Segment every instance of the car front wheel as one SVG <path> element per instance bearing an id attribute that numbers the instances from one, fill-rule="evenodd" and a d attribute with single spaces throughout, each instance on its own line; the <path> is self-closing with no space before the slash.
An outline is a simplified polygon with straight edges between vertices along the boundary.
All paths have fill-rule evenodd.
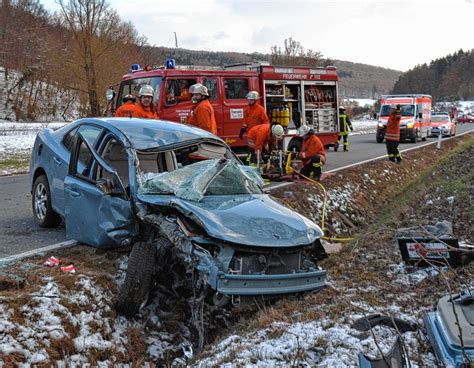
<path id="1" fill-rule="evenodd" d="M 152 239 L 145 242 L 139 242 L 133 245 L 132 250 L 129 257 L 126 277 L 117 297 L 115 305 L 116 311 L 128 317 L 132 317 L 138 313 L 146 304 L 150 295 L 152 282 L 155 268 L 157 251 Z"/>
<path id="2" fill-rule="evenodd" d="M 57 227 L 61 221 L 61 217 L 52 209 L 51 202 L 51 197 L 50 190 L 47 178 L 44 174 L 35 179 L 33 186 L 32 195 L 32 208 L 36 221 L 40 227 L 47 228 Z"/>

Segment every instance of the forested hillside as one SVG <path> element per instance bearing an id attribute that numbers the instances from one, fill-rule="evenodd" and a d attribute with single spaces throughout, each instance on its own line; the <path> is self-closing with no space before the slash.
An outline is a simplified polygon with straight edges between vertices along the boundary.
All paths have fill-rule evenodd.
<path id="1" fill-rule="evenodd" d="M 432 61 L 428 64 L 420 65 L 402 75 L 395 84 L 392 91 L 394 93 L 424 93 L 432 95 L 433 99 L 437 101 L 474 100 L 474 50 L 466 51 L 460 50 L 452 55 L 451 55 Z"/>

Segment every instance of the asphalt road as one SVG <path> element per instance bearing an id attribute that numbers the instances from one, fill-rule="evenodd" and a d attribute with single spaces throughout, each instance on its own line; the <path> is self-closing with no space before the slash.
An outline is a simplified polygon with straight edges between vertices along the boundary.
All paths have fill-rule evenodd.
<path id="1" fill-rule="evenodd" d="M 1 191 L 0 198 L 0 258 L 28 251 L 60 242 L 65 241 L 66 237 L 64 225 L 60 225 L 57 229 L 41 229 L 34 223 L 31 207 L 31 198 L 28 175 L 19 175 L 17 176 L 0 177 L 0 185 Z M 350 142 L 349 152 L 338 151 L 334 152 L 332 148 L 328 150 L 328 161 L 324 168 L 325 172 L 364 161 L 373 158 L 385 155 L 386 151 L 385 144 L 378 144 L 375 140 L 375 134 L 350 135 L 349 144 Z M 474 124 L 460 124 L 458 128 L 458 133 L 474 130 Z M 400 147 L 401 151 L 428 143 L 420 142 L 416 144 L 410 143 L 401 143 Z M 429 138 L 427 142 L 435 142 L 436 138 Z"/>

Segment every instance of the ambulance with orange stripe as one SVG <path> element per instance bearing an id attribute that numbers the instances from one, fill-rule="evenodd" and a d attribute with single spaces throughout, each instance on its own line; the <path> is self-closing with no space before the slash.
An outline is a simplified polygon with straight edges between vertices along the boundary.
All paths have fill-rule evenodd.
<path id="1" fill-rule="evenodd" d="M 420 140 L 424 140 L 431 135 L 431 114 L 432 96 L 423 94 L 401 94 L 397 95 L 383 95 L 381 98 L 381 107 L 378 116 L 376 139 L 377 143 L 382 143 L 384 139 L 387 121 L 393 105 L 400 105 L 401 114 L 400 131 L 400 141 L 405 140 L 409 140 L 414 143 Z"/>

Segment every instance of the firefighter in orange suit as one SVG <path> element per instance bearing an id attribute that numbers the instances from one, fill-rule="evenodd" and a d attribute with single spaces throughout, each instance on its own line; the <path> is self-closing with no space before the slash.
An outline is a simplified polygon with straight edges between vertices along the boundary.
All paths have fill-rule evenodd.
<path id="1" fill-rule="evenodd" d="M 117 117 L 131 117 L 133 116 L 133 112 L 135 108 L 136 97 L 130 94 L 126 94 L 122 99 L 123 103 L 116 111 L 114 116 Z"/>
<path id="2" fill-rule="evenodd" d="M 250 131 L 254 126 L 264 124 L 271 124 L 264 108 L 256 102 L 260 99 L 259 93 L 255 91 L 250 91 L 246 96 L 248 103 L 248 107 L 245 108 L 244 115 L 244 120 L 243 127 L 240 129 L 239 138 L 243 140 L 243 136 L 246 131 Z"/>
<path id="3" fill-rule="evenodd" d="M 392 106 L 392 110 L 390 114 L 387 122 L 387 126 L 385 134 L 386 145 L 388 157 L 390 161 L 401 163 L 402 159 L 401 154 L 399 150 L 400 132 L 400 122 L 401 118 L 400 111 L 400 105 L 395 105 L 397 106 Z"/>
<path id="4" fill-rule="evenodd" d="M 180 94 L 177 98 L 178 101 L 180 102 L 184 101 L 188 101 L 192 99 L 192 96 L 189 90 L 187 82 L 184 80 L 182 80 L 180 84 Z"/>
<path id="5" fill-rule="evenodd" d="M 134 109 L 132 113 L 132 117 L 140 118 L 155 119 L 159 119 L 159 115 L 156 112 L 155 107 L 152 101 L 153 101 L 154 89 L 149 85 L 143 85 L 139 91 L 139 100 Z"/>
<path id="6" fill-rule="evenodd" d="M 300 174 L 306 177 L 313 178 L 320 181 L 323 166 L 326 161 L 326 156 L 324 147 L 322 143 L 311 128 L 306 125 L 302 125 L 298 130 L 298 135 L 303 138 L 303 142 L 301 151 L 298 155 L 298 158 L 302 160 L 304 167 L 300 170 Z"/>
<path id="7" fill-rule="evenodd" d="M 282 138 L 284 134 L 284 130 L 282 126 L 278 124 L 273 125 L 267 124 L 262 124 L 254 126 L 248 133 L 247 138 L 247 144 L 250 152 L 246 160 L 248 164 L 252 166 L 256 166 L 257 160 L 257 156 L 260 163 L 262 161 L 262 153 L 265 149 L 265 151 L 270 152 L 272 146 L 276 144 Z"/>
<path id="8" fill-rule="evenodd" d="M 217 126 L 214 114 L 214 110 L 209 100 L 209 95 L 207 87 L 199 83 L 190 86 L 189 92 L 192 94 L 192 101 L 194 105 L 190 114 L 188 118 L 188 124 L 208 131 L 217 136 Z"/>

